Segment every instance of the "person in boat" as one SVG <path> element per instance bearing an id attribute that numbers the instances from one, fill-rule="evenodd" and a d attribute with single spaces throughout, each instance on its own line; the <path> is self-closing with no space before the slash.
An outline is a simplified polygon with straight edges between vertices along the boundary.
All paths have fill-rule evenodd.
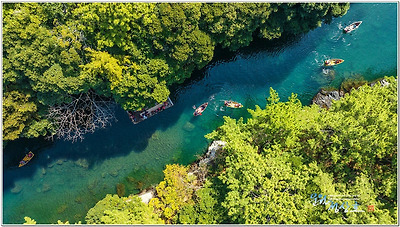
<path id="1" fill-rule="evenodd" d="M 24 165 L 25 164 L 27 163 L 23 160 L 19 162 L 21 163 L 20 164 Z"/>
<path id="2" fill-rule="evenodd" d="M 32 157 L 32 153 L 28 153 L 28 157 Z"/>
<path id="3" fill-rule="evenodd" d="M 235 104 L 235 107 L 240 107 L 240 104 Z"/>
<path id="4" fill-rule="evenodd" d="M 230 104 L 230 101 L 224 101 L 224 105 L 227 106 Z"/>

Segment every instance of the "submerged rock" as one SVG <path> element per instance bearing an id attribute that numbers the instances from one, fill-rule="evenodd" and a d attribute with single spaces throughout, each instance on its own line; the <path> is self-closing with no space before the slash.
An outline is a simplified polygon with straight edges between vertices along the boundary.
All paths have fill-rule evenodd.
<path id="1" fill-rule="evenodd" d="M 114 177 L 118 176 L 118 171 L 117 170 L 113 170 L 113 171 L 109 173 L 110 175 Z"/>
<path id="2" fill-rule="evenodd" d="M 21 192 L 22 190 L 22 186 L 19 184 L 15 184 L 15 187 L 11 189 L 11 191 L 12 193 L 17 194 Z"/>
<path id="3" fill-rule="evenodd" d="M 51 190 L 51 189 L 50 185 L 45 183 L 45 185 L 44 183 L 41 191 L 43 192 L 46 192 L 50 190 Z"/>
<path id="4" fill-rule="evenodd" d="M 75 165 L 82 167 L 86 169 L 89 167 L 89 164 L 87 160 L 85 159 L 79 159 L 73 163 L 75 163 Z"/>
<path id="5" fill-rule="evenodd" d="M 57 213 L 61 213 L 65 212 L 65 211 L 68 207 L 68 206 L 64 204 L 65 205 L 60 206 L 57 210 Z"/>
<path id="6" fill-rule="evenodd" d="M 123 197 L 125 194 L 125 185 L 121 183 L 120 183 L 116 185 L 117 194 L 119 197 Z"/>
<path id="7" fill-rule="evenodd" d="M 81 204 L 83 200 L 83 198 L 79 196 L 80 197 L 75 198 L 75 202 L 79 204 Z"/>
<path id="8" fill-rule="evenodd" d="M 187 122 L 183 127 L 184 130 L 188 132 L 190 132 L 194 130 L 195 129 L 195 125 L 189 122 Z"/>

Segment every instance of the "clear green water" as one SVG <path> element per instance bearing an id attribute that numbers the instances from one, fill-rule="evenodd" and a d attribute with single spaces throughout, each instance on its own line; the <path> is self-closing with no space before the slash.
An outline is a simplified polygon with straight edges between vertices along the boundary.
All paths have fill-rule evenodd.
<path id="1" fill-rule="evenodd" d="M 343 17 L 334 19 L 330 25 L 324 25 L 302 37 L 272 42 L 259 41 L 235 53 L 217 53 L 221 60 L 216 60 L 195 76 L 192 80 L 177 88 L 172 96 L 175 106 L 137 125 L 133 125 L 124 111 L 116 109 L 118 122 L 107 128 L 87 136 L 83 142 L 72 143 L 61 141 L 50 143 L 37 140 L 22 140 L 9 144 L 4 151 L 3 162 L 3 223 L 24 223 L 24 216 L 28 216 L 40 223 L 56 223 L 58 219 L 72 222 L 83 221 L 87 210 L 108 193 L 116 193 L 116 183 L 126 183 L 126 193 L 136 193 L 141 189 L 157 183 L 163 178 L 162 171 L 165 165 L 171 163 L 187 164 L 196 159 L 196 155 L 203 154 L 209 142 L 203 136 L 223 123 L 222 116 L 226 115 L 235 118 L 248 116 L 246 108 L 253 108 L 256 104 L 263 107 L 270 86 L 277 90 L 283 101 L 292 93 L 297 93 L 305 106 L 322 86 L 337 86 L 345 78 L 355 78 L 360 74 L 370 80 L 386 75 L 395 75 L 397 62 L 397 4 L 387 4 L 357 3 L 351 5 L 349 12 Z M 344 63 L 335 67 L 333 71 L 323 73 L 320 66 L 326 58 L 339 58 L 346 59 Z M 25 148 L 33 150 L 36 155 L 28 165 L 22 168 L 14 167 L 25 153 Z M 341 29 L 352 21 L 364 21 L 359 29 L 349 34 L 342 34 Z M 222 100 L 231 99 L 241 102 L 245 108 L 235 110 L 231 109 L 225 110 Z M 193 105 L 197 106 L 207 101 L 210 103 L 207 109 L 201 117 L 193 117 Z"/>

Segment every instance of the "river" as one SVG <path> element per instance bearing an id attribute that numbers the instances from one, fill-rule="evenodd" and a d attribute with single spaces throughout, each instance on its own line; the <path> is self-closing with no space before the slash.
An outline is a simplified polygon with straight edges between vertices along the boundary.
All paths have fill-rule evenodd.
<path id="1" fill-rule="evenodd" d="M 361 74 L 366 79 L 371 80 L 387 75 L 397 75 L 397 3 L 353 3 L 345 16 L 333 19 L 332 24 L 326 24 L 300 37 L 288 37 L 275 41 L 258 40 L 249 46 L 234 53 L 218 52 L 216 59 L 203 69 L 195 73 L 192 79 L 175 88 L 171 96 L 175 106 L 137 125 L 133 125 L 124 111 L 120 107 L 116 109 L 117 122 L 106 128 L 86 136 L 82 142 L 73 143 L 59 140 L 50 143 L 39 139 L 21 140 L 9 143 L 3 153 L 3 224 L 24 223 L 24 217 L 28 216 L 40 223 L 57 223 L 58 220 L 74 222 L 83 221 L 87 211 L 108 193 L 116 194 L 116 183 L 126 183 L 126 194 L 135 193 L 151 185 L 157 184 L 163 177 L 162 171 L 166 164 L 175 163 L 188 164 L 204 152 L 210 142 L 203 136 L 223 124 L 223 116 L 229 116 L 233 118 L 248 117 L 247 108 L 254 109 L 255 105 L 264 107 L 270 86 L 276 90 L 284 102 L 291 93 L 296 93 L 304 105 L 309 105 L 311 99 L 321 87 L 337 86 L 346 78 L 358 78 Z M 321 66 L 324 60 L 330 58 L 342 58 L 346 61 L 329 71 L 323 71 Z M 16 168 L 17 163 L 25 154 L 27 149 L 36 153 L 31 162 L 22 168 Z M 364 21 L 358 29 L 349 34 L 343 34 L 342 29 L 351 22 L 360 20 Z M 231 99 L 240 102 L 245 106 L 241 109 L 225 109 L 222 101 Z M 193 117 L 193 105 L 197 106 L 208 101 L 209 105 L 201 117 Z"/>

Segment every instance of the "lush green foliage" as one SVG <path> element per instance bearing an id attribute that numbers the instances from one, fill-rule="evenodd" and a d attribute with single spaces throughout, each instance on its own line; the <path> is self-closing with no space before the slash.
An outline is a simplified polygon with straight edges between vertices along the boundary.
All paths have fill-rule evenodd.
<path id="1" fill-rule="evenodd" d="M 285 102 L 280 102 L 277 93 L 272 90 L 265 109 L 257 108 L 250 111 L 252 118 L 246 123 L 225 117 L 225 124 L 207 137 L 213 139 L 220 139 L 228 142 L 225 155 L 225 168 L 218 177 L 227 191 L 223 194 L 224 200 L 221 204 L 228 212 L 228 219 L 238 223 L 272 223 L 281 224 L 285 223 L 364 224 L 393 224 L 397 218 L 397 187 L 396 170 L 397 160 L 396 156 L 397 144 L 397 88 L 395 78 L 386 78 L 390 85 L 382 87 L 379 83 L 372 87 L 365 85 L 353 91 L 343 99 L 334 103 L 331 109 L 327 111 L 314 105 L 303 107 L 294 94 Z M 327 195 L 358 195 L 359 210 L 367 211 L 367 205 L 374 205 L 375 212 L 359 212 L 338 213 L 330 212 L 321 207 L 313 207 L 309 202 L 311 193 L 319 193 Z"/>
<path id="2" fill-rule="evenodd" d="M 329 110 L 323 109 L 315 105 L 303 106 L 294 94 L 285 102 L 280 102 L 278 94 L 272 88 L 265 109 L 258 107 L 254 110 L 249 110 L 252 116 L 246 123 L 226 117 L 224 125 L 205 137 L 210 139 L 227 141 L 227 144 L 217 157 L 218 163 L 211 171 L 208 179 L 200 189 L 196 185 L 196 179 L 186 172 L 189 168 L 177 165 L 168 165 L 165 170 L 165 179 L 157 187 L 157 195 L 150 203 L 156 213 L 168 223 L 195 224 L 237 223 L 244 224 L 395 224 L 397 220 L 397 180 L 396 176 L 397 155 L 397 87 L 394 77 L 385 77 L 389 85 L 381 86 L 380 82 L 373 86 L 365 85 L 353 90 L 339 101 L 335 101 Z M 335 200 L 332 195 L 345 195 L 345 199 Z M 374 206 L 374 212 L 367 212 L 370 205 Z"/>
<path id="3" fill-rule="evenodd" d="M 156 189 L 158 195 L 150 200 L 149 205 L 154 207 L 156 213 L 158 213 L 167 223 L 171 223 L 176 217 L 177 212 L 185 205 L 190 205 L 194 203 L 192 197 L 194 192 L 195 176 L 188 174 L 188 167 L 186 167 L 174 164 L 175 165 L 167 165 L 164 171 L 164 181 L 160 182 Z"/>
<path id="4" fill-rule="evenodd" d="M 168 85 L 182 82 L 191 75 L 193 70 L 202 68 L 212 59 L 215 46 L 220 44 L 224 47 L 234 50 L 249 44 L 256 33 L 262 37 L 270 39 L 280 37 L 282 33 L 299 34 L 315 28 L 323 21 L 328 22 L 333 18 L 347 13 L 350 4 L 334 3 L 271 4 L 267 3 L 149 3 L 5 3 L 3 9 L 3 88 L 7 105 L 3 105 L 4 115 L 3 140 L 11 140 L 21 137 L 35 137 L 54 132 L 54 127 L 46 117 L 48 107 L 71 102 L 73 97 L 90 90 L 101 96 L 112 98 L 125 109 L 138 110 L 166 100 L 169 94 Z M 26 111 L 28 105 L 33 108 Z M 24 107 L 20 111 L 18 106 Z"/>
<path id="5" fill-rule="evenodd" d="M 123 197 L 119 197 L 116 195 L 107 195 L 104 199 L 100 201 L 92 208 L 88 212 L 85 219 L 86 219 L 87 224 L 163 224 L 162 220 L 158 218 L 158 216 L 152 212 L 152 208 L 143 203 L 138 196 Z"/>

